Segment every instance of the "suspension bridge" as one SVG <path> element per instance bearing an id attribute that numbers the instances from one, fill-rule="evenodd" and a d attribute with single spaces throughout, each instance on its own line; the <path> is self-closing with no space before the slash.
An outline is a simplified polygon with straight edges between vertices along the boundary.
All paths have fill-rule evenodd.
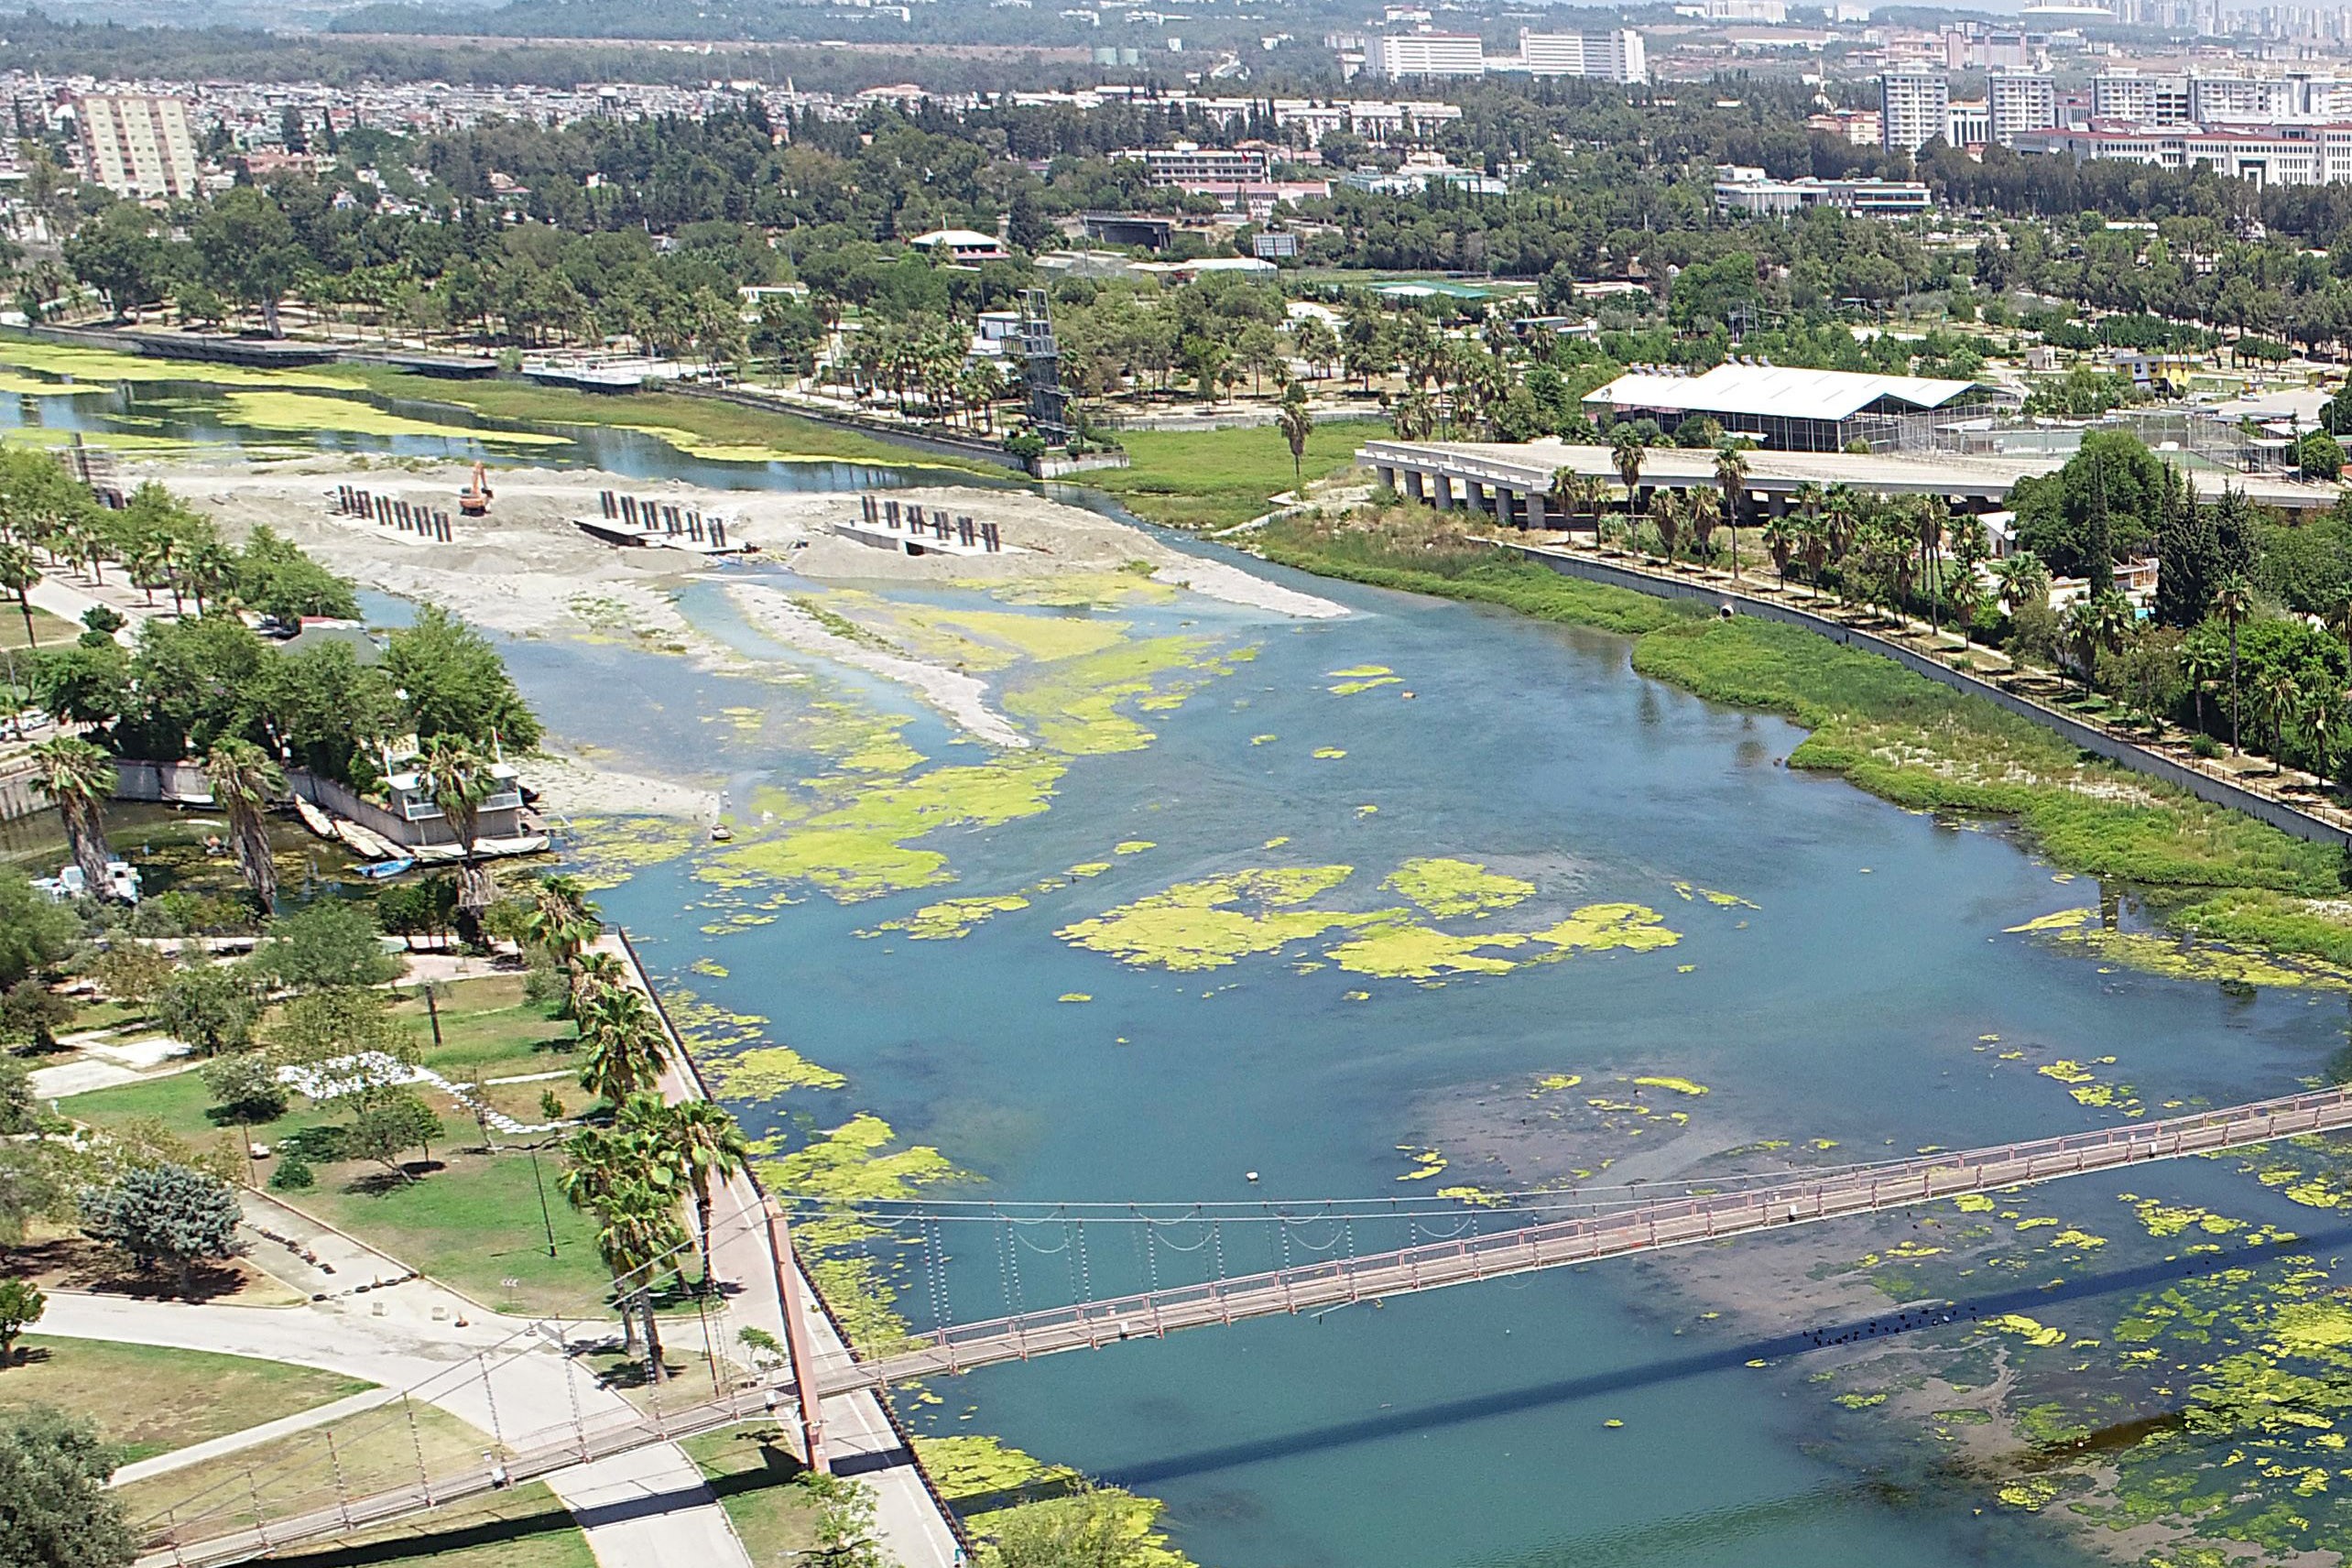
<path id="1" fill-rule="evenodd" d="M 1656 1197 L 1633 1188 L 1516 1194 L 1509 1207 L 1483 1212 L 1390 1199 L 1168 1204 L 747 1202 L 712 1227 L 713 1244 L 742 1243 L 758 1232 L 777 1267 L 788 1352 L 779 1366 L 742 1367 L 723 1359 L 713 1331 L 701 1345 L 710 1379 L 687 1396 L 583 1417 L 575 1399 L 569 1420 L 528 1432 L 503 1432 L 481 1463 L 433 1474 L 419 1451 L 416 1478 L 354 1496 L 328 1443 L 323 1474 L 225 1482 L 146 1521 L 143 1568 L 212 1568 L 336 1537 L 530 1478 L 747 1421 L 788 1418 L 798 1424 L 810 1463 L 824 1467 L 827 1405 L 904 1382 L 1264 1317 L 1303 1312 L 1867 1214 L 2352 1127 L 2352 1088 L 2337 1088 L 2048 1138 L 1789 1175 L 1725 1178 L 1704 1187 Z M 854 1224 L 880 1247 L 905 1247 L 911 1235 L 939 1325 L 866 1355 L 817 1353 L 798 1304 L 803 1293 L 787 1225 L 791 1214 Z M 960 1226 L 995 1232 L 1001 1248 L 1038 1225 L 1057 1225 L 1076 1301 L 959 1323 L 950 1312 L 947 1234 Z M 1087 1227 L 1135 1236 L 1155 1278 L 1162 1233 L 1186 1227 L 1203 1239 L 1174 1250 L 1207 1257 L 1209 1278 L 1094 1299 L 1085 1238 Z M 1318 1261 L 1228 1274 L 1224 1226 L 1272 1226 L 1285 1251 L 1301 1227 L 1325 1227 Z M 484 1400 L 495 1408 L 492 1379 L 505 1365 L 574 1350 L 563 1324 L 534 1323 L 517 1331 L 502 1352 L 475 1354 Z M 1415 1233 L 1441 1214 L 1452 1216 L 1454 1235 L 1400 1247 L 1356 1250 L 1356 1226 L 1405 1222 Z M 1002 1259 L 1007 1299 L 1021 1297 L 1009 1255 Z M 414 1421 L 405 1393 L 380 1419 Z"/>

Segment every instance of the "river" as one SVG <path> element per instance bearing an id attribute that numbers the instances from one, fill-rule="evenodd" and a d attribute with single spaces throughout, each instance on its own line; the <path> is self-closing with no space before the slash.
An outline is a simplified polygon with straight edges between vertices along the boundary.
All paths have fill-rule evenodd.
<path id="1" fill-rule="evenodd" d="M 1780 720 L 1715 707 L 1632 672 L 1626 640 L 1252 566 L 1355 612 L 1307 626 L 1193 599 L 1021 611 L 1059 623 L 1116 618 L 1128 639 L 1196 639 L 1181 699 L 1120 706 L 1149 743 L 1069 749 L 1045 807 L 958 823 L 919 843 L 948 855 L 948 883 L 843 902 L 757 858 L 811 771 L 841 764 L 804 721 L 820 699 L 891 722 L 931 774 L 986 760 L 898 691 L 767 645 L 716 584 L 688 589 L 681 604 L 744 658 L 717 669 L 602 642 L 517 640 L 506 651 L 554 735 L 638 769 L 723 778 L 752 842 L 648 856 L 598 897 L 666 978 L 841 1074 L 848 1084 L 738 1105 L 751 1130 L 800 1138 L 867 1111 L 967 1175 L 942 1199 L 1108 1203 L 1088 1230 L 952 1221 L 898 1258 L 899 1308 L 916 1326 L 1229 1269 L 1345 1242 L 1339 1226 L 1119 1225 L 1118 1203 L 1394 1197 L 1419 1217 L 1365 1225 L 1358 1244 L 1509 1222 L 1439 1190 L 1672 1180 L 1701 1160 L 1834 1164 L 2103 1126 L 2133 1110 L 2284 1093 L 2324 1072 L 2347 1034 L 2340 993 L 2266 985 L 2250 997 L 2127 968 L 2018 925 L 2099 900 L 1990 824 L 1943 822 L 1780 765 L 1802 733 Z M 2266 1225 L 2327 1233 L 2329 1220 L 2223 1160 L 2058 1184 L 1976 1214 L 1902 1215 L 1650 1262 L 1606 1265 L 998 1368 L 941 1384 L 901 1405 L 920 1432 L 985 1434 L 1166 1500 L 1174 1545 L 1211 1568 L 1805 1564 L 1883 1568 L 2081 1562 L 2088 1518 L 2042 1494 L 2015 1440 L 1976 1447 L 1953 1384 L 2008 1379 L 2063 1409 L 2035 1429 L 2098 1428 L 2179 1410 L 2237 1312 L 2263 1333 L 2283 1292 L 2325 1299 L 2328 1248 L 2242 1246 Z M 1477 951 L 1496 970 L 1420 983 L 1346 949 L 1354 917 L 1409 901 L 1428 859 L 1475 864 L 1511 886 L 1445 871 L 1486 912 L 1422 887 L 1423 931 L 1508 937 Z M 2031 1329 L 1933 1331 L 1895 1364 L 1759 1343 L 1912 1298 L 2023 1292 L 2044 1304 L 1999 1303 Z M 1118 918 L 1172 887 L 1281 872 L 1312 877 L 1251 909 L 1323 911 L 1286 942 L 1249 924 L 1231 962 L 1187 969 L 1215 948 L 1200 916 Z M 2122 1323 L 2167 1289 L 2221 1315 L 2209 1351 L 2140 1360 Z M 883 928 L 944 897 L 1021 898 L 951 941 Z M 2327 1497 L 2249 1470 L 2302 1521 L 2296 1546 L 2343 1540 Z M 866 585 L 917 611 L 1003 606 L 973 593 Z M 2189 1445 L 2161 1464 L 2162 1476 L 2208 1475 L 2222 1455 Z M 2148 1200 L 2237 1227 L 2168 1229 Z M 1575 920 L 1610 940 L 1539 942 Z"/>

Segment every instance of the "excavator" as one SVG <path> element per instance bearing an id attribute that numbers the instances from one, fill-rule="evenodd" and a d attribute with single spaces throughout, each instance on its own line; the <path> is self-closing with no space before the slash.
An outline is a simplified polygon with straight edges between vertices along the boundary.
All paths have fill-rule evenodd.
<path id="1" fill-rule="evenodd" d="M 461 516 L 477 518 L 486 517 L 494 493 L 487 484 L 485 465 L 477 460 L 473 466 L 470 486 L 460 492 L 458 499 Z"/>

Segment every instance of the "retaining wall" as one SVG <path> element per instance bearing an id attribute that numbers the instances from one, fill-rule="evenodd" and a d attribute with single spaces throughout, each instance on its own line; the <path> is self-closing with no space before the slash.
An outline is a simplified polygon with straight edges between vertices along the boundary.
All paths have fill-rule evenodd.
<path id="1" fill-rule="evenodd" d="M 1799 606 L 1729 589 L 1718 583 L 1669 577 L 1640 569 L 1538 546 L 1506 544 L 1507 549 L 1564 575 L 1664 598 L 1695 600 L 1802 627 L 1829 640 L 1889 658 L 1936 683 L 1981 699 L 2053 731 L 2080 748 L 2135 772 L 2170 783 L 2207 802 L 2239 811 L 2300 839 L 2339 847 L 2352 845 L 2352 831 L 2140 745 L 1907 647 Z"/>
<path id="2" fill-rule="evenodd" d="M 979 438 L 931 432 L 829 410 L 817 410 L 735 389 L 680 385 L 661 389 L 678 395 L 723 401 L 767 413 L 787 415 L 847 430 L 922 452 L 969 461 L 975 460 L 1022 472 L 1022 462 L 997 443 Z"/>

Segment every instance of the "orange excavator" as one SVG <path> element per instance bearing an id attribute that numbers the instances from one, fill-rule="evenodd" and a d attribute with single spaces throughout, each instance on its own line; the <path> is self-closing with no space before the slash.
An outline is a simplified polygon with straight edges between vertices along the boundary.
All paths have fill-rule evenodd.
<path id="1" fill-rule="evenodd" d="M 485 517 L 494 494 L 487 484 L 485 465 L 478 461 L 473 465 L 471 485 L 460 493 L 458 499 L 462 517 Z"/>

